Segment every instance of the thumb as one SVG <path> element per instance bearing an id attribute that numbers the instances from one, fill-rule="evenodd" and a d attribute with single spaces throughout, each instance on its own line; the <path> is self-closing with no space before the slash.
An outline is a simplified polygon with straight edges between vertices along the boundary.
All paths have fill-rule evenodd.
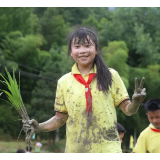
<path id="1" fill-rule="evenodd" d="M 38 127 L 39 125 L 39 123 L 34 119 L 33 119 L 29 121 L 29 124 L 33 125 L 34 127 Z"/>

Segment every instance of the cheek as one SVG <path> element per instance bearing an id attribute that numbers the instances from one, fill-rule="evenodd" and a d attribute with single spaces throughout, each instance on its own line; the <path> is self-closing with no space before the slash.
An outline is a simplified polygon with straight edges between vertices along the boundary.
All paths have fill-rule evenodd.
<path id="1" fill-rule="evenodd" d="M 74 61 L 77 62 L 77 56 L 75 55 L 78 55 L 74 53 L 76 52 L 71 52 L 71 56 Z"/>
<path id="2" fill-rule="evenodd" d="M 95 56 L 98 52 L 93 48 L 90 48 L 88 51 L 92 53 L 94 53 Z"/>
<path id="3" fill-rule="evenodd" d="M 152 122 L 152 119 L 150 118 L 147 119 L 151 122 Z"/>
<path id="4" fill-rule="evenodd" d="M 80 49 L 72 49 L 71 52 L 72 57 L 73 56 L 77 54 L 78 54 L 79 50 Z"/>
<path id="5" fill-rule="evenodd" d="M 76 53 L 74 49 L 71 51 L 71 57 L 74 57 L 75 53 Z"/>
<path id="6" fill-rule="evenodd" d="M 159 118 L 157 120 L 160 124 L 160 118 Z"/>

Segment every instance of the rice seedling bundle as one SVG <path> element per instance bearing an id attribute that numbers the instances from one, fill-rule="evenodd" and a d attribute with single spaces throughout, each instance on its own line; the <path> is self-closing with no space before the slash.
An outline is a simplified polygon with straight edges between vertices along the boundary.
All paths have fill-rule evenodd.
<path id="1" fill-rule="evenodd" d="M 27 143 L 28 147 L 32 146 L 31 145 L 31 140 L 30 142 L 31 137 L 33 134 L 33 126 L 29 124 L 29 121 L 30 119 L 28 115 L 22 99 L 20 91 L 20 71 L 19 74 L 19 85 L 18 85 L 15 77 L 15 73 L 16 69 L 13 69 L 13 75 L 12 77 L 5 66 L 5 72 L 6 70 L 7 77 L 3 75 L 0 72 L 0 76 L 1 76 L 3 80 L 4 81 L 0 80 L 8 89 L 8 90 L 9 91 L 0 89 L 1 92 L 0 95 L 2 95 L 2 93 L 5 93 L 8 99 L 7 103 L 8 102 L 10 104 L 15 108 L 22 118 L 22 121 L 29 127 L 26 129 L 22 127 L 22 130 L 20 131 L 24 130 L 26 134 L 26 136 L 25 140 Z"/>

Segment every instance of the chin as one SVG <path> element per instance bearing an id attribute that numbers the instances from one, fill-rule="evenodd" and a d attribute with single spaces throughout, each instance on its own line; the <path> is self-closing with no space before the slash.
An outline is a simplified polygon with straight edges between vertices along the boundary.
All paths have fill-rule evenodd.
<path id="1" fill-rule="evenodd" d="M 160 128 L 160 124 L 156 125 L 158 124 L 154 125 L 153 123 L 154 127 L 159 128 Z"/>

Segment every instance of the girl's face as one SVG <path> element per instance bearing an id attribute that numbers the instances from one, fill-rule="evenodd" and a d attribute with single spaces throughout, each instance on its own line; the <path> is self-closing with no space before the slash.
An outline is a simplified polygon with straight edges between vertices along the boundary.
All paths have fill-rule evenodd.
<path id="1" fill-rule="evenodd" d="M 160 126 L 160 109 L 159 109 L 155 111 L 149 111 L 146 113 L 148 117 L 149 122 L 153 124 L 156 128 L 159 128 Z"/>
<path id="2" fill-rule="evenodd" d="M 80 41 L 77 37 L 77 39 L 73 39 L 72 43 L 71 44 L 71 55 L 72 57 L 78 65 L 78 67 L 87 67 L 94 64 L 93 63 L 95 57 L 97 53 L 94 42 L 89 37 L 88 35 L 88 42 L 87 39 L 80 39 Z"/>

